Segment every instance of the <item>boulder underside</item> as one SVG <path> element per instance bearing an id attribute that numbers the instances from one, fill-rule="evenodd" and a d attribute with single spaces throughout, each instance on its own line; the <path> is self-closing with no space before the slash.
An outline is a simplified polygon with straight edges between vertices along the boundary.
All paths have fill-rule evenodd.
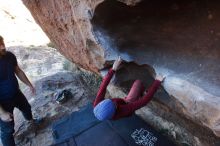
<path id="1" fill-rule="evenodd" d="M 220 42 L 220 2 L 216 1 L 207 1 L 203 0 L 199 1 L 189 0 L 185 1 L 171 0 L 166 1 L 158 0 L 121 0 L 121 2 L 109 0 L 95 0 L 91 1 L 85 0 L 74 0 L 70 1 L 62 0 L 49 0 L 45 1 L 33 0 L 22 0 L 23 2 L 31 12 L 36 21 L 63 55 L 73 62 L 88 70 L 98 73 L 100 69 L 107 67 L 120 55 L 126 62 L 121 70 L 116 75 L 115 81 L 118 86 L 128 88 L 135 79 L 141 79 L 148 85 L 152 79 L 148 81 L 149 71 L 152 77 L 156 72 L 167 76 L 163 84 L 164 90 L 154 101 L 169 109 L 170 114 L 175 113 L 181 117 L 195 123 L 214 133 L 215 137 L 215 141 L 219 141 L 220 133 L 220 78 L 219 74 L 220 70 L 220 48 L 219 50 Z"/>

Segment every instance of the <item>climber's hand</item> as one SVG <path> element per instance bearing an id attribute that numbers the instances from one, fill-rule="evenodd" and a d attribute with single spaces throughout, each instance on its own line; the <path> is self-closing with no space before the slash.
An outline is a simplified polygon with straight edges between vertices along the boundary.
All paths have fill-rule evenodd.
<path id="1" fill-rule="evenodd" d="M 112 68 L 115 72 L 116 71 L 118 70 L 120 65 L 122 61 L 121 57 L 119 56 L 117 60 L 115 60 L 115 61 Z"/>
<path id="2" fill-rule="evenodd" d="M 157 80 L 163 82 L 165 78 L 165 76 L 160 74 L 157 74 L 155 78 L 155 80 Z"/>

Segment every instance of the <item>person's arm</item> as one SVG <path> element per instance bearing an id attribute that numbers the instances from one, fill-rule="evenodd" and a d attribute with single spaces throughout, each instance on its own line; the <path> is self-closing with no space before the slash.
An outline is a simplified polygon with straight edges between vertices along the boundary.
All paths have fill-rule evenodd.
<path id="1" fill-rule="evenodd" d="M 115 71 L 112 69 L 110 69 L 107 74 L 102 81 L 102 83 L 101 84 L 95 100 L 93 104 L 94 107 L 100 102 L 103 100 L 106 93 L 106 89 L 111 80 L 112 76 L 113 76 Z"/>
<path id="2" fill-rule="evenodd" d="M 35 89 L 25 74 L 17 64 L 15 67 L 15 73 L 20 80 L 28 86 L 29 86 L 29 87 L 34 95 L 35 93 Z"/>
<path id="3" fill-rule="evenodd" d="M 1 120 L 5 122 L 9 122 L 13 120 L 13 115 L 10 113 L 5 111 L 2 107 L 1 105 L 0 108 L 0 116 Z"/>
<path id="4" fill-rule="evenodd" d="M 103 100 L 106 92 L 106 89 L 111 80 L 112 76 L 114 75 L 115 71 L 117 71 L 122 61 L 120 57 L 116 60 L 115 61 L 112 68 L 108 71 L 108 73 L 104 78 L 101 84 L 95 100 L 93 104 L 93 108 L 94 107 Z"/>

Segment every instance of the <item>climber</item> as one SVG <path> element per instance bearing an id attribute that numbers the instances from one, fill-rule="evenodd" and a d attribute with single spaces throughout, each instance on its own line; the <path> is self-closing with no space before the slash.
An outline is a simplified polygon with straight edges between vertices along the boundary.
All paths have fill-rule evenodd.
<path id="1" fill-rule="evenodd" d="M 98 92 L 95 100 L 93 104 L 94 109 L 93 110 L 95 117 L 99 120 L 116 120 L 124 117 L 131 116 L 134 112 L 147 104 L 152 98 L 154 94 L 157 90 L 161 83 L 164 79 L 165 77 L 161 75 L 156 75 L 155 81 L 153 83 L 144 96 L 141 97 L 141 94 L 144 93 L 144 87 L 141 81 L 140 80 L 136 80 L 133 84 L 131 89 L 129 92 L 128 96 L 123 99 L 121 98 L 104 99 L 105 93 L 106 93 L 106 89 L 111 79 L 114 74 L 118 69 L 122 61 L 120 57 L 114 62 L 114 63 L 112 68 L 108 71 L 108 73 L 104 78 L 101 84 L 100 88 Z"/>

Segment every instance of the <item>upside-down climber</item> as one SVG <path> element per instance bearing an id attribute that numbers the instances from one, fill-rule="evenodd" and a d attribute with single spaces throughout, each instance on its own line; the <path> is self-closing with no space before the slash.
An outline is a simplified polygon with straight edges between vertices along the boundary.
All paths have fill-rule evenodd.
<path id="1" fill-rule="evenodd" d="M 101 84 L 95 100 L 93 104 L 94 110 L 93 110 L 95 117 L 99 120 L 116 120 L 121 118 L 130 116 L 137 110 L 141 108 L 147 104 L 152 98 L 154 94 L 157 90 L 161 83 L 164 79 L 165 77 L 161 75 L 156 75 L 155 80 L 151 86 L 147 91 L 146 94 L 141 97 L 142 94 L 145 93 L 144 87 L 141 81 L 140 80 L 136 80 L 133 84 L 130 90 L 128 95 L 124 98 L 119 98 L 105 99 L 104 96 L 105 98 L 106 89 L 110 81 L 114 74 L 119 68 L 120 65 L 122 61 L 120 57 L 119 57 L 114 63 L 112 68 L 108 71 L 107 75 L 104 78 Z"/>

